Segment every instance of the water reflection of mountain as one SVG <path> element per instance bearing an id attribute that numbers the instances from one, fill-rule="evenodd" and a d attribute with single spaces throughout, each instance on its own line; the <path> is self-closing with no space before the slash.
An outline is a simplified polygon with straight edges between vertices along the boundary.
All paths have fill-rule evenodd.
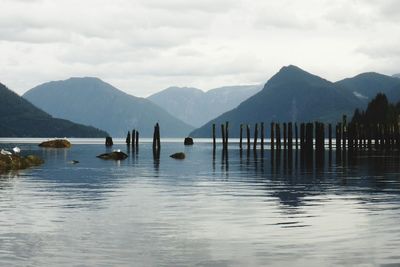
<path id="1" fill-rule="evenodd" d="M 310 159 L 305 159 L 301 153 L 294 150 L 290 153 L 282 151 L 279 153 L 268 150 L 248 153 L 246 150 L 242 152 L 232 150 L 230 154 L 230 172 L 235 172 L 237 167 L 246 177 L 242 177 L 240 181 L 252 183 L 258 180 L 257 187 L 263 186 L 266 192 L 266 196 L 276 197 L 282 204 L 295 207 L 305 205 L 304 198 L 326 194 L 375 194 L 379 193 L 396 194 L 400 193 L 400 182 L 398 178 L 400 171 L 400 157 L 394 154 L 358 153 L 352 155 L 326 152 L 322 155 L 315 156 Z M 240 157 L 238 164 L 234 164 L 234 158 Z"/>

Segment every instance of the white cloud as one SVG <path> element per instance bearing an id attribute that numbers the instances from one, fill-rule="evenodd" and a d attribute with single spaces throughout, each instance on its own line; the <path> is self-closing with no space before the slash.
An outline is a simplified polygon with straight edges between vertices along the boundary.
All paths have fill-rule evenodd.
<path id="1" fill-rule="evenodd" d="M 240 84 L 264 82 L 283 65 L 294 64 L 332 80 L 354 75 L 363 71 L 399 72 L 399 40 L 396 33 L 400 31 L 399 15 L 400 5 L 396 0 L 314 0 L 303 1 L 291 0 L 272 1 L 250 0 L 206 0 L 202 1 L 182 0 L 84 0 L 0 0 L 0 81 L 21 93 L 42 82 L 67 78 L 71 76 L 98 76 L 132 94 L 144 96 L 172 85 L 191 86 L 207 89 L 228 84 Z"/>

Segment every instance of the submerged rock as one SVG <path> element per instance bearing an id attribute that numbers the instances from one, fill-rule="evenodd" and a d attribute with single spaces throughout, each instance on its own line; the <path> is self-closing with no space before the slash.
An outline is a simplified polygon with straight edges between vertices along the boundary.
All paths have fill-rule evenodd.
<path id="1" fill-rule="evenodd" d="M 33 155 L 25 156 L 27 157 L 21 157 L 23 156 L 12 154 L 14 155 L 1 155 L 0 153 L 0 171 L 25 169 L 33 166 L 37 166 L 43 164 L 44 162 L 42 159 L 37 156 Z"/>
<path id="2" fill-rule="evenodd" d="M 69 148 L 71 147 L 71 143 L 68 140 L 64 139 L 56 139 L 54 140 L 46 141 L 39 144 L 40 147 L 51 148 Z"/>
<path id="3" fill-rule="evenodd" d="M 194 139 L 190 137 L 186 137 L 184 140 L 184 145 L 193 145 L 194 144 L 193 140 Z"/>
<path id="4" fill-rule="evenodd" d="M 180 152 L 170 155 L 171 158 L 178 159 L 182 160 L 185 159 L 185 154 L 183 152 Z"/>
<path id="5" fill-rule="evenodd" d="M 110 153 L 105 153 L 97 156 L 97 158 L 100 158 L 106 160 L 123 160 L 127 158 L 129 156 L 123 152 L 118 151 L 114 151 Z"/>

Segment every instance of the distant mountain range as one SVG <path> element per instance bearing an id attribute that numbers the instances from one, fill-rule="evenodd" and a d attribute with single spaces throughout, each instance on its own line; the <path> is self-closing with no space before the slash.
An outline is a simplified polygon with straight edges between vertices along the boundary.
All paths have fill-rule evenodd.
<path id="1" fill-rule="evenodd" d="M 158 93 L 151 95 L 148 99 L 166 110 L 188 124 L 198 127 L 227 111 L 236 107 L 243 101 L 261 90 L 263 86 L 261 85 L 250 85 L 248 86 L 229 86 L 213 89 L 206 92 L 196 88 L 180 87 L 170 87 Z"/>
<path id="2" fill-rule="evenodd" d="M 396 102 L 400 100 L 400 79 L 372 72 L 363 73 L 351 78 L 344 79 L 340 81 L 336 82 L 336 84 L 341 86 L 351 92 L 361 100 L 365 104 L 366 104 L 375 97 L 378 93 L 382 93 L 386 94 L 390 102 Z"/>
<path id="3" fill-rule="evenodd" d="M 184 137 L 194 128 L 176 118 L 163 109 L 146 99 L 132 96 L 125 93 L 97 78 L 86 77 L 84 78 L 71 78 L 66 80 L 49 82 L 38 86 L 25 93 L 23 97 L 31 102 L 35 105 L 54 116 L 97 127 L 106 130 L 114 137 L 125 137 L 128 131 L 134 129 L 139 130 L 142 137 L 151 137 L 153 133 L 153 128 L 156 122 L 159 122 L 161 126 L 161 133 L 163 137 Z"/>
<path id="4" fill-rule="evenodd" d="M 39 109 L 26 100 L 16 94 L 10 90 L 4 85 L 0 83 L 0 136 L 3 137 L 104 137 L 108 135 L 107 133 L 95 128 L 77 124 L 67 120 L 54 118 L 45 112 Z"/>
<path id="5" fill-rule="evenodd" d="M 347 90 L 339 84 L 330 82 L 317 76 L 311 74 L 295 66 L 291 65 L 283 68 L 269 80 L 261 91 L 243 102 L 236 108 L 219 116 L 198 129 L 194 130 L 190 135 L 194 137 L 210 137 L 212 124 L 215 123 L 218 125 L 228 120 L 230 124 L 231 136 L 238 136 L 239 132 L 239 125 L 242 123 L 254 124 L 258 122 L 268 122 L 275 121 L 279 122 L 290 121 L 295 121 L 304 122 L 318 120 L 328 122 L 335 122 L 341 119 L 342 114 L 352 115 L 355 108 L 364 105 L 362 101 L 352 93 L 352 89 Z"/>

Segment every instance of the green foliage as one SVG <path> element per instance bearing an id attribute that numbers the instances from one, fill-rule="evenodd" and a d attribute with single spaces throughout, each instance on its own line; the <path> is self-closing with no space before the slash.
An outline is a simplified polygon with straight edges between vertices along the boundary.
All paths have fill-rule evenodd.
<path id="1" fill-rule="evenodd" d="M 400 102 L 395 105 L 394 104 L 390 104 L 385 94 L 379 93 L 368 105 L 366 110 L 360 112 L 357 108 L 355 111 L 352 119 L 352 123 L 356 123 L 366 125 L 375 124 L 373 125 L 380 124 L 394 124 L 398 123 L 398 121 L 400 114 Z"/>

